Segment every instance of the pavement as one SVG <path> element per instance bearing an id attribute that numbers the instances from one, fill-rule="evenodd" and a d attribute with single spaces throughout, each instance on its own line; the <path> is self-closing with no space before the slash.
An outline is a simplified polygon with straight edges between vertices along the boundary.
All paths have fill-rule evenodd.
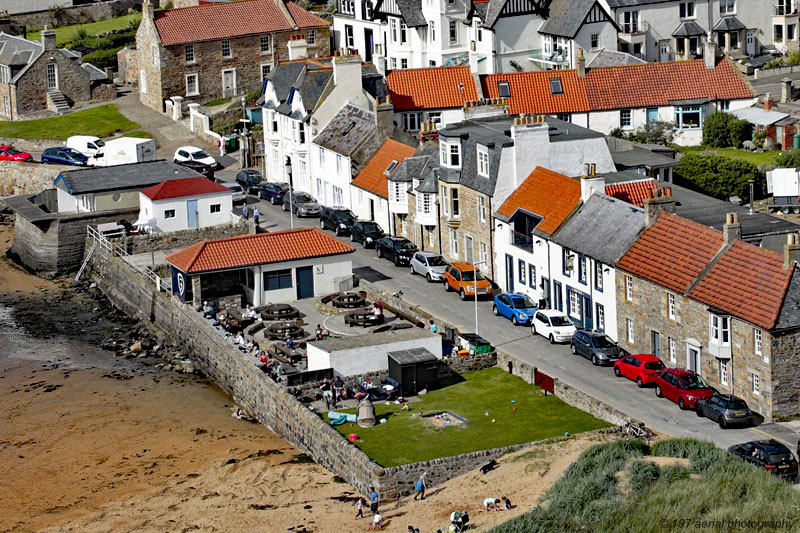
<path id="1" fill-rule="evenodd" d="M 492 301 L 478 301 L 478 323 L 476 328 L 474 302 L 461 302 L 457 295 L 444 292 L 440 284 L 428 284 L 424 278 L 411 275 L 407 267 L 395 267 L 387 260 L 378 259 L 374 250 L 355 245 L 356 251 L 352 256 L 353 268 L 372 276 L 376 285 L 392 292 L 402 291 L 402 298 L 413 305 L 418 305 L 433 315 L 458 327 L 464 331 L 476 331 L 495 346 L 571 386 L 576 388 L 641 421 L 658 433 L 681 437 L 709 440 L 722 447 L 753 440 L 775 438 L 795 451 L 800 435 L 791 424 L 764 424 L 751 428 L 721 430 L 714 422 L 697 416 L 693 411 L 682 411 L 670 401 L 656 397 L 652 388 L 638 389 L 634 382 L 614 376 L 611 368 L 595 367 L 586 359 L 571 354 L 568 345 L 552 345 L 542 337 L 533 337 L 528 327 L 515 327 L 508 320 L 492 315 Z M 247 201 L 251 211 L 257 206 L 262 216 L 261 227 L 272 231 L 289 229 L 289 214 L 265 201 L 249 196 Z M 319 218 L 294 218 L 294 228 L 319 226 Z M 219 181 L 234 181 L 235 172 L 224 170 L 217 173 Z M 343 236 L 342 240 L 349 242 L 349 236 Z"/>

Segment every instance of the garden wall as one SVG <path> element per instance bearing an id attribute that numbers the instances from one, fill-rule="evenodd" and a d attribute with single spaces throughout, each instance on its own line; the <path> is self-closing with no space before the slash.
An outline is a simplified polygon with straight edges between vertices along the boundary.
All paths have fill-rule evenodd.
<path id="1" fill-rule="evenodd" d="M 53 188 L 53 182 L 60 172 L 67 170 L 74 170 L 75 167 L 35 163 L 28 163 L 8 161 L 0 161 L 0 195 L 4 196 L 28 194 L 37 194 L 46 189 Z"/>
<path id="2" fill-rule="evenodd" d="M 101 2 L 71 7 L 56 8 L 15 14 L 11 17 L 13 24 L 26 26 L 29 32 L 33 29 L 42 29 L 46 25 L 52 28 L 67 25 L 100 21 L 128 14 L 130 10 L 141 11 L 142 0 L 110 0 Z"/>
<path id="3" fill-rule="evenodd" d="M 784 66 L 765 68 L 759 68 L 754 70 L 754 78 L 757 79 L 768 77 L 791 74 L 793 73 L 800 72 L 800 65 L 784 65 Z"/>
<path id="4" fill-rule="evenodd" d="M 146 234 L 126 237 L 124 244 L 128 253 L 133 254 L 169 249 L 178 249 L 186 247 L 200 241 L 232 237 L 252 233 L 252 225 L 243 219 L 235 224 L 229 224 L 165 233 Z"/>
<path id="5" fill-rule="evenodd" d="M 40 139 L 28 139 L 5 137 L 0 137 L 0 144 L 10 144 L 22 151 L 32 152 L 39 152 L 50 147 L 61 147 L 66 145 L 66 140 Z"/>

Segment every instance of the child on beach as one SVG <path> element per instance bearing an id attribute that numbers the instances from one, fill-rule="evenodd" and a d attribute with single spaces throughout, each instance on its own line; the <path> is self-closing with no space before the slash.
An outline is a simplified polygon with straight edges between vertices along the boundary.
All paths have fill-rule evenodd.
<path id="1" fill-rule="evenodd" d="M 363 505 L 365 502 L 364 498 L 359 497 L 355 505 L 357 510 L 357 515 L 356 513 L 355 519 L 363 518 L 364 517 L 363 510 Z"/>

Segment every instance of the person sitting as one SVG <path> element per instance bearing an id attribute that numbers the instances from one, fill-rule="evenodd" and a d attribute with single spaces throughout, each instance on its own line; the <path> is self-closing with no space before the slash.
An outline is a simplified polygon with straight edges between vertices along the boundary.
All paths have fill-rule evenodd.
<path id="1" fill-rule="evenodd" d="M 241 332 L 239 332 L 236 336 L 234 340 L 234 343 L 240 347 L 242 347 L 246 346 L 246 341 L 243 336 Z"/>
<path id="2" fill-rule="evenodd" d="M 334 406 L 336 406 L 338 402 L 342 401 L 346 399 L 346 389 L 345 385 L 340 376 L 336 376 L 332 385 L 334 394 Z"/>
<path id="3" fill-rule="evenodd" d="M 254 308 L 251 308 L 249 313 L 248 318 L 255 320 L 259 318 L 258 314 L 255 310 Z"/>
<path id="4" fill-rule="evenodd" d="M 315 340 L 322 340 L 323 336 L 323 331 L 320 324 L 317 324 L 317 326 L 315 332 Z"/>
<path id="5" fill-rule="evenodd" d="M 267 356 L 265 351 L 261 351 L 258 358 L 264 364 L 269 366 L 269 360 Z"/>
<path id="6" fill-rule="evenodd" d="M 510 501 L 508 497 L 504 496 L 502 497 L 503 505 L 500 509 L 501 510 L 511 510 L 512 506 Z"/>
<path id="7" fill-rule="evenodd" d="M 215 319 L 216 317 L 216 312 L 213 307 L 209 305 L 207 301 L 203 301 L 203 307 L 204 317 L 207 318 Z"/>
<path id="8" fill-rule="evenodd" d="M 373 518 L 373 520 L 371 524 L 371 529 L 378 529 L 382 530 L 383 524 L 381 515 L 378 513 L 376 513 Z"/>
<path id="9" fill-rule="evenodd" d="M 497 498 L 490 497 L 486 497 L 483 502 L 483 505 L 486 511 L 493 510 L 497 510 L 497 506 L 498 500 Z"/>
<path id="10" fill-rule="evenodd" d="M 374 303 L 372 312 L 378 323 L 383 323 L 384 318 L 383 316 L 382 307 L 379 301 Z"/>
<path id="11" fill-rule="evenodd" d="M 248 304 L 245 309 L 242 313 L 241 318 L 245 320 L 250 318 L 251 316 L 251 308 L 249 304 Z"/>

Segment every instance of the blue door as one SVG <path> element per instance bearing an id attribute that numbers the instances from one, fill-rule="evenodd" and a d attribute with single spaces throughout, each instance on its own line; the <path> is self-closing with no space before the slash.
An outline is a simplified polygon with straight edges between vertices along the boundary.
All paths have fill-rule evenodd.
<path id="1" fill-rule="evenodd" d="M 507 292 L 514 292 L 514 258 L 506 253 L 505 260 L 506 258 L 506 288 Z"/>
<path id="2" fill-rule="evenodd" d="M 650 123 L 658 121 L 658 109 L 656 108 L 648 108 L 647 111 L 647 123 Z"/>
<path id="3" fill-rule="evenodd" d="M 197 218 L 198 200 L 187 200 L 187 210 L 188 228 L 197 228 Z"/>
<path id="4" fill-rule="evenodd" d="M 309 266 L 307 267 L 299 267 L 295 269 L 297 281 L 297 286 L 296 290 L 297 294 L 297 299 L 312 298 L 314 295 L 313 267 Z"/>

